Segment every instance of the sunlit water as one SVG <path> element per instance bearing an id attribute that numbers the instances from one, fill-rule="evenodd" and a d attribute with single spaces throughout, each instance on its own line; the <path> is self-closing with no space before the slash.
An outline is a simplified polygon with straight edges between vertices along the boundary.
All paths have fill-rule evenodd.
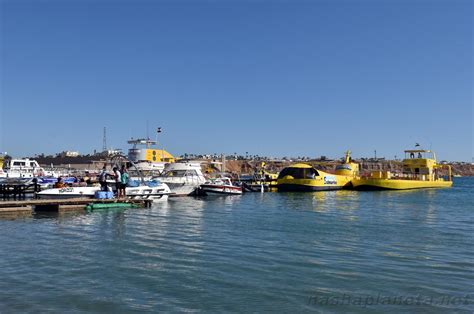
<path id="1" fill-rule="evenodd" d="M 452 189 L 426 190 L 399 192 L 357 192 L 349 191 L 302 193 L 255 193 L 236 197 L 180 198 L 146 209 L 113 210 L 90 213 L 46 216 L 36 215 L 32 218 L 0 219 L 0 312 L 132 312 L 136 311 L 275 312 L 414 312 L 443 313 L 454 310 L 467 313 L 474 311 L 474 212 L 473 199 L 474 179 L 459 178 Z"/>

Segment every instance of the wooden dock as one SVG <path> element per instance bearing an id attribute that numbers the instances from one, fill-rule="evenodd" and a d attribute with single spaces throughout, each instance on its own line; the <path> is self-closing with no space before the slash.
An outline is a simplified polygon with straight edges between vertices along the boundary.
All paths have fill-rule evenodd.
<path id="1" fill-rule="evenodd" d="M 84 210 L 88 204 L 95 203 L 103 204 L 106 203 L 125 203 L 136 204 L 145 207 L 151 207 L 151 200 L 117 199 L 100 199 L 78 198 L 73 198 L 71 199 L 36 199 L 22 200 L 0 201 L 0 214 L 24 213 L 26 214 L 36 212 L 60 212 L 71 211 Z"/>
<path id="2" fill-rule="evenodd" d="M 7 199 L 11 198 L 16 199 L 25 199 L 28 195 L 33 197 L 36 193 L 40 191 L 39 186 L 35 180 L 34 183 L 30 184 L 12 183 L 0 183 L 0 198 Z"/>

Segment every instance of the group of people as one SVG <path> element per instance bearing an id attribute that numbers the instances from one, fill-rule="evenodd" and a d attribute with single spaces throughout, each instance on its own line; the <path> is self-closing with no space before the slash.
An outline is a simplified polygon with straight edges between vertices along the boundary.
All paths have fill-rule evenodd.
<path id="1" fill-rule="evenodd" d="M 124 164 L 119 171 L 118 167 L 113 167 L 113 173 L 109 174 L 106 169 L 105 164 L 99 176 L 99 182 L 101 186 L 101 191 L 108 191 L 108 187 L 107 178 L 109 177 L 114 179 L 117 193 L 117 198 L 121 198 L 126 196 L 126 188 L 129 178 L 129 174 Z"/>

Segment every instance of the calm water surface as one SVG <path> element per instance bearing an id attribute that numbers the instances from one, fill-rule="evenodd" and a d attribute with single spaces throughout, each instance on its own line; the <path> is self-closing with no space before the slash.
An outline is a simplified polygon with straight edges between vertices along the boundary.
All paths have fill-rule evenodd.
<path id="1" fill-rule="evenodd" d="M 452 189 L 393 192 L 358 192 L 348 191 L 305 193 L 283 193 L 247 194 L 239 197 L 183 198 L 156 205 L 150 209 L 113 210 L 83 214 L 43 216 L 0 220 L 0 312 L 138 312 L 142 311 L 167 312 L 189 311 L 194 312 L 351 312 L 355 313 L 402 312 L 444 313 L 451 311 L 471 314 L 474 310 L 474 192 L 474 179 L 459 178 Z"/>

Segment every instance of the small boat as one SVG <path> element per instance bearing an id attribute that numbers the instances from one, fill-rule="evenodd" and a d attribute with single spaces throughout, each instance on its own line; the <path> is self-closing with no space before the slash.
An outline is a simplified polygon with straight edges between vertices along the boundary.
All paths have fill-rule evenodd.
<path id="1" fill-rule="evenodd" d="M 37 193 L 37 197 L 43 199 L 55 199 L 76 198 L 95 198 L 95 193 L 101 190 L 100 186 L 80 187 L 73 187 L 67 186 L 67 187 L 47 189 Z M 111 191 L 110 187 L 108 191 Z"/>
<path id="2" fill-rule="evenodd" d="M 54 185 L 58 180 L 58 178 L 50 176 L 44 177 L 46 176 L 41 176 L 43 177 L 36 177 L 37 181 L 41 188 L 42 189 L 52 188 Z M 73 177 L 61 177 L 63 183 L 70 185 L 76 183 L 77 179 Z"/>
<path id="3" fill-rule="evenodd" d="M 285 168 L 279 174 L 277 181 L 277 185 L 278 191 L 319 191 L 336 190 L 349 187 L 353 178 L 358 174 L 359 168 L 358 164 L 351 162 L 350 155 L 350 151 L 347 150 L 344 163 L 337 166 L 335 174 L 327 173 L 316 169 L 311 165 L 302 163 L 298 163 Z"/>
<path id="4" fill-rule="evenodd" d="M 200 186 L 200 191 L 207 195 L 211 194 L 228 195 L 242 195 L 242 187 L 233 185 L 229 177 L 222 177 L 220 178 L 210 179 Z"/>
<path id="5" fill-rule="evenodd" d="M 381 190 L 385 189 L 392 190 L 401 190 L 425 188 L 442 188 L 451 187 L 453 183 L 451 173 L 451 167 L 448 165 L 437 165 L 435 153 L 429 150 L 416 149 L 418 150 L 406 150 L 403 162 L 403 171 L 399 174 L 393 174 L 389 171 L 374 171 L 367 177 L 356 177 L 351 182 L 354 189 L 359 190 Z M 440 174 L 440 169 L 447 168 L 448 177 L 446 181 Z"/>
<path id="6" fill-rule="evenodd" d="M 238 178 L 243 187 L 246 192 L 261 192 L 262 186 L 265 192 L 277 187 L 277 181 L 279 174 L 270 172 L 265 169 L 266 163 L 262 162 L 255 170 L 253 174 L 247 175 L 242 175 Z"/>

